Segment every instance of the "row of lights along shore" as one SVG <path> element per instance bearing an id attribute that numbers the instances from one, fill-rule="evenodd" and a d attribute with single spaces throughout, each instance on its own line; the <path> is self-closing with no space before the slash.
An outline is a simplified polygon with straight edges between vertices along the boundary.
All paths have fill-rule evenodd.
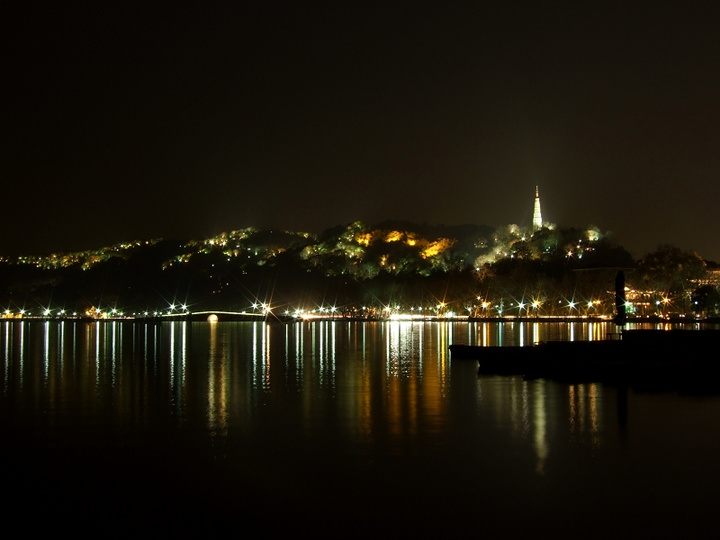
<path id="1" fill-rule="evenodd" d="M 256 302 L 243 311 L 215 311 L 229 315 L 256 317 L 280 316 L 295 319 L 320 319 L 343 318 L 378 319 L 437 319 L 500 318 L 507 319 L 528 317 L 559 318 L 611 318 L 613 313 L 606 313 L 600 300 L 592 300 L 585 302 L 567 301 L 559 310 L 567 309 L 567 313 L 553 314 L 541 314 L 541 309 L 546 303 L 536 299 L 529 301 L 491 303 L 479 297 L 477 304 L 464 308 L 467 312 L 462 314 L 451 309 L 448 303 L 442 302 L 429 306 L 404 308 L 399 305 L 382 305 L 378 307 L 344 308 L 333 306 L 321 306 L 310 310 L 298 309 L 274 309 L 268 303 Z M 59 309 L 42 308 L 37 312 L 24 309 L 15 310 L 5 309 L 0 318 L 9 319 L 76 319 L 109 320 L 161 318 L 172 318 L 213 313 L 212 309 L 194 312 L 185 304 L 170 304 L 166 309 L 128 313 L 116 308 L 103 309 L 94 307 L 82 312 Z M 650 316 L 664 316 L 663 310 L 670 301 L 666 298 L 657 302 L 657 309 Z M 629 313 L 639 315 L 633 303 L 628 301 L 625 308 Z"/>

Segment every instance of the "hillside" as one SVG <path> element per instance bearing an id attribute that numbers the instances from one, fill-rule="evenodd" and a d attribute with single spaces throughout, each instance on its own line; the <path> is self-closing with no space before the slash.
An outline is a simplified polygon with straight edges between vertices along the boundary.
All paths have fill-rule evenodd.
<path id="1" fill-rule="evenodd" d="M 244 228 L 202 240 L 148 240 L 134 241 L 89 251 L 3 260 L 0 264 L 0 300 L 8 313 L 79 313 L 121 311 L 125 313 L 161 312 L 183 306 L 193 310 L 210 309 L 251 310 L 263 305 L 282 311 L 333 309 L 340 313 L 377 313 L 389 309 L 449 310 L 467 314 L 520 312 L 532 300 L 549 312 L 570 311 L 582 302 L 598 311 L 599 301 L 608 302 L 617 270 L 622 269 L 631 277 L 637 264 L 623 248 L 606 239 L 596 228 L 524 230 L 512 225 L 495 229 L 477 225 L 447 226 L 387 221 L 371 226 L 356 222 L 331 228 L 320 234 Z M 689 283 L 698 276 L 689 274 L 683 278 Z"/>

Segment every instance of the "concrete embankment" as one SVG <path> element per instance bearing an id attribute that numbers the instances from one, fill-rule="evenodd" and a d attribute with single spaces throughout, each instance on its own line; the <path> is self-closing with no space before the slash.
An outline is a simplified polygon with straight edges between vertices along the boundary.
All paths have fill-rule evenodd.
<path id="1" fill-rule="evenodd" d="M 641 386 L 685 386 L 700 385 L 714 389 L 720 376 L 720 330 L 634 330 L 623 332 L 621 339 L 596 341 L 553 341 L 525 347 L 490 347 L 459 345 L 451 345 L 451 358 L 478 361 L 479 373 L 512 374 L 521 375 L 528 379 L 543 378 L 576 382 L 603 382 Z"/>

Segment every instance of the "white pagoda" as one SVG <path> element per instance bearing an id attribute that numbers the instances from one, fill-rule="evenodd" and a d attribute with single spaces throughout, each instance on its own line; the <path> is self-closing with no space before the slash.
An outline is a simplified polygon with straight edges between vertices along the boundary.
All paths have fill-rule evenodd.
<path id="1" fill-rule="evenodd" d="M 538 185 L 536 187 L 533 214 L 533 230 L 539 230 L 543 227 L 543 223 L 542 219 L 540 202 Z"/>

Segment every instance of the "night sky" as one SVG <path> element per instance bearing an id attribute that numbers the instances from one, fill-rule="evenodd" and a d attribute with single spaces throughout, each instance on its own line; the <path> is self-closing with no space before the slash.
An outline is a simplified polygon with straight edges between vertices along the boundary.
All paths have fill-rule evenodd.
<path id="1" fill-rule="evenodd" d="M 539 185 L 544 219 L 560 226 L 596 225 L 637 256 L 669 243 L 720 262 L 720 11 L 715 2 L 333 2 L 261 1 L 150 6 L 128 2 L 25 2 L 4 15 L 2 26 L 2 255 L 89 249 L 136 238 L 201 238 L 249 226 L 316 232 L 358 220 L 371 224 L 390 218 L 432 224 L 530 225 L 535 185 Z"/>

